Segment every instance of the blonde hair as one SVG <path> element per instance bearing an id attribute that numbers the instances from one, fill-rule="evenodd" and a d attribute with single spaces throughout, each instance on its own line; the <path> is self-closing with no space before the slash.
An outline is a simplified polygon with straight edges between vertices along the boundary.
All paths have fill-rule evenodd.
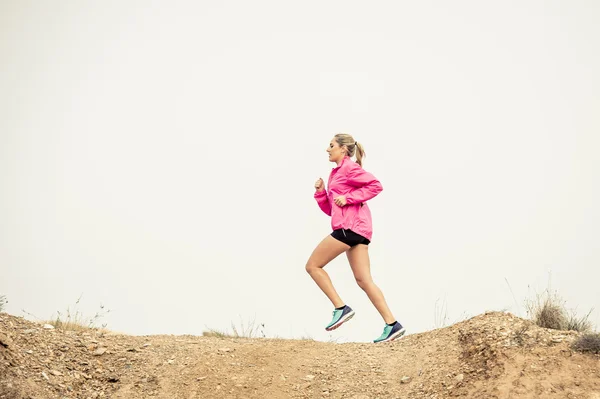
<path id="1" fill-rule="evenodd" d="M 354 138 L 349 134 L 339 133 L 334 136 L 336 142 L 337 142 L 340 147 L 346 146 L 348 152 L 348 156 L 352 157 L 352 156 L 356 155 L 356 161 L 362 168 L 362 161 L 366 154 L 362 145 L 354 140 Z"/>

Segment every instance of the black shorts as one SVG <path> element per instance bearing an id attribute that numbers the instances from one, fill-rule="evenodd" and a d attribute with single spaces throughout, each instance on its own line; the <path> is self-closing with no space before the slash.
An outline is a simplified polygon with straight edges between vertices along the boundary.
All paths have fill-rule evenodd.
<path id="1" fill-rule="evenodd" d="M 355 245 L 362 244 L 367 245 L 371 242 L 368 239 L 356 233 L 349 229 L 339 229 L 332 231 L 331 236 L 340 241 L 352 247 L 357 246 Z"/>

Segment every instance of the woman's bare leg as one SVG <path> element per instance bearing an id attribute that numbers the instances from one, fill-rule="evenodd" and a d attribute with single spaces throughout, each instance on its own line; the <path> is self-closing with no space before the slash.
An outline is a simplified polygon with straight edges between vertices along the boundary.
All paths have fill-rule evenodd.
<path id="1" fill-rule="evenodd" d="M 389 308 L 382 292 L 379 288 L 373 281 L 370 270 L 370 261 L 368 253 L 368 246 L 363 244 L 359 244 L 347 250 L 347 256 L 357 283 L 361 289 L 363 289 L 373 304 L 387 324 L 393 323 L 396 320 Z"/>
<path id="2" fill-rule="evenodd" d="M 334 287 L 328 274 L 323 269 L 327 264 L 350 247 L 329 235 L 320 242 L 311 255 L 306 264 L 306 270 L 336 308 L 344 306 L 344 303 L 339 296 Z"/>

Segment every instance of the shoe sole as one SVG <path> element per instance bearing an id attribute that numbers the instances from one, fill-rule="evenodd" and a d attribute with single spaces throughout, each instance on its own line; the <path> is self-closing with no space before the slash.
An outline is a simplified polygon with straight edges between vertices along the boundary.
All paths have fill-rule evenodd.
<path id="1" fill-rule="evenodd" d="M 390 342 L 402 337 L 405 334 L 406 330 L 407 329 L 403 328 L 402 329 L 393 334 L 389 337 L 384 340 L 380 341 L 378 341 L 375 343 Z"/>
<path id="2" fill-rule="evenodd" d="M 331 331 L 336 329 L 349 320 L 354 316 L 355 312 L 353 311 L 351 311 L 351 312 L 347 314 L 338 321 L 337 323 L 330 327 L 326 328 L 326 331 Z"/>

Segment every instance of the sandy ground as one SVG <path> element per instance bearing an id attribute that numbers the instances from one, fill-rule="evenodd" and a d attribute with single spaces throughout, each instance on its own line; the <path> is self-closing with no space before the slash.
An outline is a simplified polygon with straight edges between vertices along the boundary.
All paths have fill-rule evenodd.
<path id="1" fill-rule="evenodd" d="M 391 343 L 377 344 L 367 343 L 327 343 L 303 340 L 225 338 L 190 336 L 129 336 L 91 330 L 80 332 L 61 331 L 6 314 L 0 314 L 0 399 L 93 398 L 137 399 L 142 398 L 270 398 L 350 398 L 354 399 L 389 398 L 565 398 L 600 399 L 600 355 L 575 353 L 570 346 L 579 333 L 543 329 L 508 313 L 490 312 L 448 327 L 420 334 L 412 334 Z"/>

